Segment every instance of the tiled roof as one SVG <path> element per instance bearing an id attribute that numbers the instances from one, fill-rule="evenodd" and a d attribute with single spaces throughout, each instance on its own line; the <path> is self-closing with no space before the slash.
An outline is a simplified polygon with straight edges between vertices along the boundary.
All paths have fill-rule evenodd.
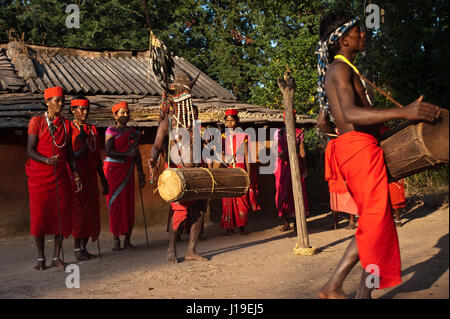
<path id="1" fill-rule="evenodd" d="M 160 96 L 162 91 L 160 84 L 153 78 L 152 74 L 147 75 L 148 63 L 145 53 L 134 56 L 131 51 L 123 51 L 116 55 L 108 53 L 87 51 L 77 49 L 59 48 L 50 48 L 35 46 L 27 46 L 32 53 L 29 57 L 32 61 L 38 77 L 26 80 L 27 86 L 24 86 L 24 80 L 15 75 L 14 82 L 1 84 L 4 90 L 15 92 L 19 91 L 37 93 L 43 93 L 44 89 L 53 86 L 61 86 L 67 94 L 109 94 L 128 95 L 132 94 Z M 193 77 L 200 75 L 192 91 L 194 98 L 218 98 L 228 100 L 235 100 L 234 95 L 214 81 L 183 58 L 174 56 L 175 69 L 181 69 Z M 3 49 L 0 54 L 0 80 L 6 77 L 10 78 L 15 71 L 14 66 L 7 57 L 7 50 Z M 3 62 L 7 67 L 3 68 Z"/>
<path id="2" fill-rule="evenodd" d="M 0 50 L 0 90 L 17 91 L 22 91 L 26 86 L 26 82 L 17 75 L 14 67 L 4 50 Z"/>

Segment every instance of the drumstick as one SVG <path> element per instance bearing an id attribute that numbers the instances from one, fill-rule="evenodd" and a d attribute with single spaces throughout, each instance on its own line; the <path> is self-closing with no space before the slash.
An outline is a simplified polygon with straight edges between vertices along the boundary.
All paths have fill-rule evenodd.
<path id="1" fill-rule="evenodd" d="M 384 91 L 380 88 L 378 87 L 362 75 L 360 73 L 359 75 L 361 78 L 362 79 L 367 82 L 373 87 L 381 94 L 385 96 L 387 98 L 397 106 L 401 108 L 404 108 L 404 106 L 391 97 Z"/>

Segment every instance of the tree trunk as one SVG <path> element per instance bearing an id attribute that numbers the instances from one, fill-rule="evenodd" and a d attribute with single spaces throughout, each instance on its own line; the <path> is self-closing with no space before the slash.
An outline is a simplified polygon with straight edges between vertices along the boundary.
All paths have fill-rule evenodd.
<path id="1" fill-rule="evenodd" d="M 301 176 L 296 145 L 295 128 L 295 123 L 294 119 L 293 106 L 295 87 L 295 80 L 286 72 L 283 79 L 279 78 L 277 82 L 283 96 L 285 107 L 285 120 L 288 149 L 292 180 L 292 187 L 294 199 L 296 220 L 298 239 L 298 243 L 301 248 L 310 248 L 306 220 L 304 202 L 301 181 Z"/>

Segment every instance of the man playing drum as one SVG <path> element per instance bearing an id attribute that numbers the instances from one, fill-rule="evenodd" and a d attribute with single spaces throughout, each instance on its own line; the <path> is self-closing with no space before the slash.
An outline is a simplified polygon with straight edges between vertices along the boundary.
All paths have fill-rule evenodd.
<path id="1" fill-rule="evenodd" d="M 319 60 L 319 99 L 321 110 L 318 120 L 319 128 L 328 133 L 334 133 L 325 120 L 328 111 L 340 133 L 339 137 L 330 141 L 327 146 L 325 154 L 325 178 L 329 181 L 330 191 L 338 193 L 350 192 L 356 203 L 360 217 L 356 233 L 331 277 L 319 293 L 319 298 L 346 298 L 342 288 L 343 281 L 359 260 L 363 268 L 363 273 L 360 284 L 355 298 L 371 298 L 371 292 L 373 288 L 381 289 L 395 286 L 401 282 L 401 265 L 398 238 L 389 204 L 388 181 L 382 150 L 378 143 L 379 125 L 384 122 L 399 119 L 432 121 L 439 117 L 439 107 L 422 101 L 422 97 L 403 108 L 397 108 L 378 110 L 372 108 L 357 69 L 352 63 L 358 53 L 366 49 L 366 33 L 360 30 L 358 18 L 342 12 L 333 12 L 323 18 L 320 25 Z M 374 283 L 368 286 L 365 280 L 375 278 Z M 368 279 L 369 271 L 375 274 Z"/>
<path id="2" fill-rule="evenodd" d="M 159 156 L 163 151 L 165 143 L 168 145 L 167 154 L 171 154 L 170 151 L 172 147 L 176 149 L 179 156 L 178 160 L 170 156 L 166 163 L 166 167 L 187 168 L 201 167 L 202 163 L 194 163 L 193 158 L 193 129 L 195 124 L 195 120 L 190 92 L 195 83 L 196 79 L 191 80 L 188 75 L 181 71 L 175 74 L 175 79 L 170 89 L 168 101 L 161 106 L 162 119 L 158 128 L 154 144 L 151 151 L 149 163 L 151 167 L 151 172 L 156 168 Z M 171 207 L 173 214 L 170 221 L 169 234 L 169 245 L 167 253 L 167 262 L 173 264 L 177 263 L 176 242 L 178 229 L 183 221 L 188 219 L 191 224 L 189 232 L 189 241 L 187 251 L 185 256 L 185 260 L 193 260 L 206 261 L 207 258 L 200 256 L 196 251 L 196 247 L 201 230 L 203 225 L 204 215 L 206 211 L 206 200 L 190 201 L 172 202 Z M 170 133 L 174 129 L 178 129 L 185 130 L 190 140 L 188 145 L 178 143 L 170 138 L 168 138 Z"/>

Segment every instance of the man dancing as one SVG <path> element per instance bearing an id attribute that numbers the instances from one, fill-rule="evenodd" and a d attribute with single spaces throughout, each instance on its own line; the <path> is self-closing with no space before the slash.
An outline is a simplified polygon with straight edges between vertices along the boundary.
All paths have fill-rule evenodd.
<path id="1" fill-rule="evenodd" d="M 319 298 L 346 298 L 342 289 L 343 281 L 359 260 L 363 268 L 363 273 L 360 285 L 355 298 L 371 298 L 372 286 L 381 289 L 395 286 L 401 282 L 401 267 L 399 246 L 396 228 L 390 211 L 387 174 L 382 151 L 378 141 L 380 123 L 397 119 L 433 121 L 440 116 L 439 107 L 422 101 L 422 97 L 403 108 L 396 108 L 381 110 L 373 109 L 356 67 L 352 64 L 358 52 L 364 51 L 366 47 L 366 36 L 359 26 L 359 19 L 343 12 L 334 12 L 323 18 L 320 25 L 319 60 L 319 100 L 321 108 L 318 121 L 325 132 L 332 132 L 323 120 L 328 112 L 340 133 L 339 137 L 330 141 L 327 146 L 325 156 L 325 177 L 330 183 L 330 191 L 337 193 L 350 192 L 355 201 L 360 216 L 356 233 L 331 277 L 319 293 Z M 366 280 L 370 273 L 365 270 L 376 269 L 380 285 L 366 285 Z"/>

